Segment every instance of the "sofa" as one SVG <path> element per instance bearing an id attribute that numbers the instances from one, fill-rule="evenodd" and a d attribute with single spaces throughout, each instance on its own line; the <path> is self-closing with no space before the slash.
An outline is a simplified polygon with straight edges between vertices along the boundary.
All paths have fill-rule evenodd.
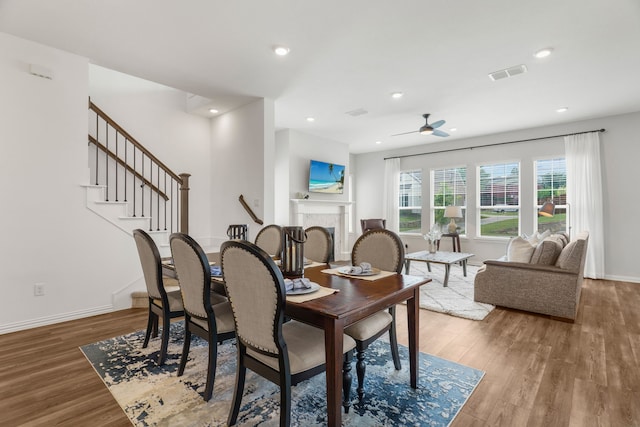
<path id="1" fill-rule="evenodd" d="M 567 235 L 551 235 L 535 243 L 529 242 L 532 250 L 520 243 L 521 248 L 510 248 L 509 255 L 500 260 L 487 260 L 476 275 L 474 285 L 474 301 L 538 313 L 573 321 L 576 317 L 580 298 L 589 235 L 588 231 L 581 231 L 570 242 Z M 512 240 L 513 246 L 517 243 Z"/>

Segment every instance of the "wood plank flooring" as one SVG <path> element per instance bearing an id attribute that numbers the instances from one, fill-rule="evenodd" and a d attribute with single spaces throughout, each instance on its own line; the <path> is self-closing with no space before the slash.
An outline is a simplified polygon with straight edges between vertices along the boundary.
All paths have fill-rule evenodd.
<path id="1" fill-rule="evenodd" d="M 451 427 L 484 426 L 612 426 L 640 426 L 640 284 L 585 280 L 578 317 L 573 324 L 519 311 L 497 308 L 484 321 L 478 322 L 422 310 L 420 320 L 420 347 L 422 351 L 486 371 L 485 376 Z M 129 426 L 129 421 L 80 351 L 79 346 L 142 329 L 146 322 L 146 309 L 132 309 L 0 336 L 0 426 Z M 398 342 L 406 344 L 405 306 L 398 306 Z"/>

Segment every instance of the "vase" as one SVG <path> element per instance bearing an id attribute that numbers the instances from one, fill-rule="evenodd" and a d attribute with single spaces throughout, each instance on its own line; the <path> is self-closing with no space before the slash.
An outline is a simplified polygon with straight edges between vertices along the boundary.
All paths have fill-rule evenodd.
<path id="1" fill-rule="evenodd" d="M 428 242 L 427 240 L 428 245 L 428 249 L 429 253 L 436 253 L 437 249 L 437 241 L 433 240 L 434 241 L 429 240 Z"/>

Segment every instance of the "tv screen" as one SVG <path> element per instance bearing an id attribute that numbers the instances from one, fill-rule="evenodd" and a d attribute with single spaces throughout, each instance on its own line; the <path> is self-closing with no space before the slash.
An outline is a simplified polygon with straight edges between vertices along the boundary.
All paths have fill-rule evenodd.
<path id="1" fill-rule="evenodd" d="M 336 194 L 342 194 L 344 190 L 344 180 L 345 166 L 332 163 L 327 163 L 315 160 L 310 160 L 309 185 L 309 192 L 327 193 Z"/>

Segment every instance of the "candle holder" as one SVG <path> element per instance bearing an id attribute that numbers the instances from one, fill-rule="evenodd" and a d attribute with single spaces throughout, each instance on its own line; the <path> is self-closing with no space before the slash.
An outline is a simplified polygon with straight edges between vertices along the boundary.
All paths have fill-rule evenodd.
<path id="1" fill-rule="evenodd" d="M 246 240 L 247 232 L 247 224 L 233 224 L 228 227 L 227 231 L 227 235 L 230 240 Z"/>
<path id="2" fill-rule="evenodd" d="M 303 252 L 306 239 L 306 234 L 303 227 L 295 226 L 290 227 L 282 227 L 282 239 L 281 268 L 284 276 L 291 278 L 302 277 L 304 274 L 304 257 Z"/>

